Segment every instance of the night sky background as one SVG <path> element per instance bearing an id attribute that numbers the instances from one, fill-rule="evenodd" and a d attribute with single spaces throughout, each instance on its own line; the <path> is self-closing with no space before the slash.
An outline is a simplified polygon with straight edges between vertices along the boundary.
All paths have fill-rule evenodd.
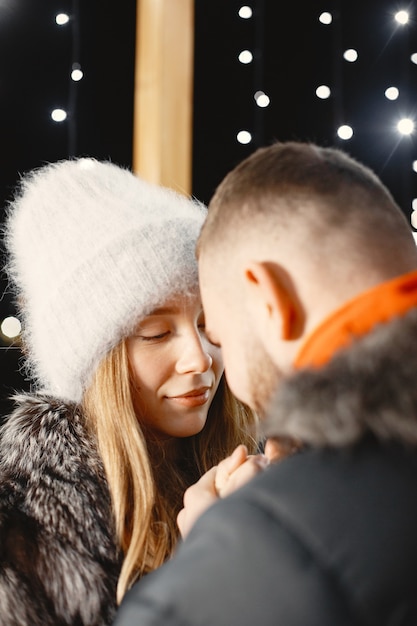
<path id="1" fill-rule="evenodd" d="M 402 116 L 417 120 L 417 66 L 409 59 L 417 50 L 417 11 L 415 3 L 383 0 L 307 0 L 287 3 L 280 0 L 195 0 L 195 62 L 194 91 L 193 194 L 206 203 L 227 171 L 257 148 L 277 140 L 302 140 L 340 147 L 376 171 L 410 219 L 413 198 L 417 197 L 417 174 L 411 167 L 417 156 L 416 135 L 400 136 L 395 125 Z M 73 156 L 90 156 L 128 166 L 132 165 L 133 94 L 136 0 L 0 0 L 0 207 L 6 207 L 20 174 L 45 163 Z M 12 390 L 27 389 L 29 385 L 19 372 L 22 356 L 19 348 L 0 336 L 0 414 L 9 411 Z M 1 280 L 0 321 L 15 312 L 4 275 Z M 349 141 L 340 140 L 335 130 L 342 124 L 349 124 L 355 132 Z M 68 117 L 62 124 L 51 121 L 50 113 L 57 107 L 68 110 Z M 77 84 L 69 78 L 73 62 L 79 63 L 85 75 Z M 410 11 L 410 19 L 407 25 L 398 25 L 393 14 L 402 9 Z M 331 97 L 324 101 L 316 97 L 316 88 L 323 83 L 331 88 Z M 267 108 L 256 105 L 254 94 L 261 89 L 271 100 Z M 344 61 L 343 51 L 355 47 L 359 56 L 355 64 Z M 252 142 L 243 146 L 235 138 L 241 129 L 251 132 Z M 396 101 L 389 101 L 383 93 L 390 86 L 398 87 L 400 95 Z M 64 26 L 56 25 L 55 15 L 65 11 L 73 18 Z M 238 54 L 246 49 L 253 53 L 253 63 L 240 64 Z M 251 19 L 241 19 L 237 12 L 244 3 L 252 7 Z M 324 10 L 332 13 L 333 22 L 326 26 L 317 19 Z"/>

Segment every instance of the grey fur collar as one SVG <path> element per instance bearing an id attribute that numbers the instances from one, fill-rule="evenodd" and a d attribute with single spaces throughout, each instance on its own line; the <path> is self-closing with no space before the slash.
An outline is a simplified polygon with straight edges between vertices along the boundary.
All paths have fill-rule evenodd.
<path id="1" fill-rule="evenodd" d="M 350 348 L 340 351 L 325 367 L 318 369 L 305 369 L 294 375 L 282 384 L 272 404 L 269 417 L 265 424 L 265 434 L 294 438 L 311 445 L 343 446 L 356 442 L 367 433 L 371 433 L 381 440 L 394 440 L 413 446 L 417 446 L 417 310 L 413 309 L 406 316 L 398 318 L 389 323 L 378 325 L 372 333 L 354 343 Z"/>
<path id="2" fill-rule="evenodd" d="M 75 406 L 65 405 L 47 397 L 30 395 L 17 397 L 17 407 L 1 428 L 0 439 L 0 625 L 39 626 L 77 625 L 104 626 L 111 623 L 115 612 L 115 592 L 120 566 L 120 560 L 115 544 L 110 499 L 103 468 L 94 442 L 85 429 L 83 418 Z"/>

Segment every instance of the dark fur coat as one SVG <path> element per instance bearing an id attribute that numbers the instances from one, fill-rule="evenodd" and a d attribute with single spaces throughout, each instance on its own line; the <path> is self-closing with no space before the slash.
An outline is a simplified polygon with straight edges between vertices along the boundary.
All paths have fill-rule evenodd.
<path id="1" fill-rule="evenodd" d="M 82 415 L 73 407 L 44 396 L 27 395 L 16 398 L 17 408 L 2 426 L 0 441 L 0 626 L 59 626 L 64 625 L 95 626 L 111 624 L 115 610 L 116 585 L 120 569 L 120 559 L 115 546 L 110 498 L 102 464 L 95 445 L 85 428 Z"/>

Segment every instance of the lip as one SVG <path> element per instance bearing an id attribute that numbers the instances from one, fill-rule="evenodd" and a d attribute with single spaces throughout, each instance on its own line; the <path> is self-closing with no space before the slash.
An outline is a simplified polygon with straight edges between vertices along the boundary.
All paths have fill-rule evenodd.
<path id="1" fill-rule="evenodd" d="M 211 391 L 211 387 L 202 387 L 202 388 L 191 390 L 183 394 L 176 396 L 167 396 L 167 400 L 181 405 L 187 407 L 192 407 L 201 406 L 205 404 L 210 399 Z"/>

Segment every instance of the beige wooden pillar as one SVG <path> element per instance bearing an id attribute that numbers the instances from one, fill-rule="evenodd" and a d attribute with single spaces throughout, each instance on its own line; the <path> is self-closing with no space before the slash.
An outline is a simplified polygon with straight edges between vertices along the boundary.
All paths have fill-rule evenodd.
<path id="1" fill-rule="evenodd" d="M 193 59 L 194 55 L 194 0 L 138 0 L 135 75 L 133 162 L 133 170 L 147 180 L 173 188 L 187 195 L 191 194 L 192 160 Z"/>

